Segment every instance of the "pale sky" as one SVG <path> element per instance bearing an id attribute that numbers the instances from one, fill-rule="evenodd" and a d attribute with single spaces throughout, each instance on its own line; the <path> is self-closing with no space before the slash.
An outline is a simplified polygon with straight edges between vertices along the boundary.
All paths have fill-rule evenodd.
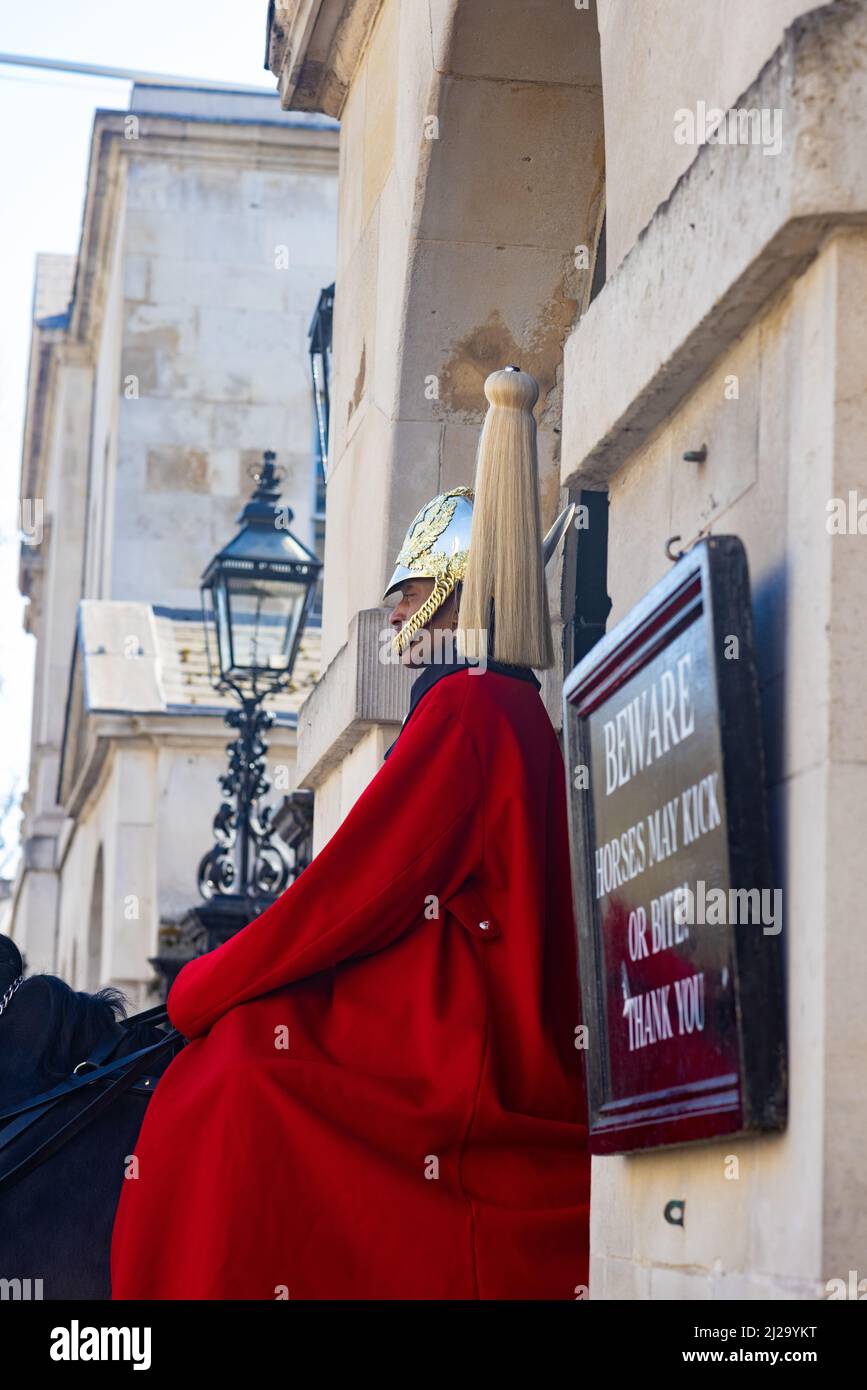
<path id="1" fill-rule="evenodd" d="M 35 257 L 38 252 L 77 252 L 92 120 L 96 108 L 127 109 L 130 83 L 0 64 L 0 186 L 4 192 L 0 230 L 0 607 L 0 807 L 12 785 L 23 791 L 28 777 L 32 675 L 34 644 L 21 627 L 24 602 L 17 591 L 19 474 Z M 205 77 L 275 91 L 275 79 L 263 68 L 267 0 L 212 0 L 204 7 L 196 0 L 150 0 L 146 7 L 124 5 L 118 0 L 41 0 L 36 4 L 3 7 L 2 43 L 3 53 L 123 67 L 184 77 Z M 0 827 L 7 846 L 16 842 L 18 818 L 15 814 Z M 0 876 L 11 877 L 16 859 L 0 848 Z"/>

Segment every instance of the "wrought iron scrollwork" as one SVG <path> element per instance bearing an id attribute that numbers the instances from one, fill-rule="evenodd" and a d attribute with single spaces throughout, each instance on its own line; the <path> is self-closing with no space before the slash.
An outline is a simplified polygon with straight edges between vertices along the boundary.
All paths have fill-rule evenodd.
<path id="1" fill-rule="evenodd" d="M 293 868 L 289 852 L 272 825 L 273 809 L 259 804 L 270 788 L 265 759 L 267 744 L 265 733 L 274 723 L 274 716 L 255 699 L 245 697 L 240 708 L 229 710 L 225 716 L 226 724 L 238 731 L 236 738 L 227 745 L 228 769 L 219 779 L 224 798 L 213 821 L 214 845 L 201 860 L 198 872 L 199 892 L 207 900 L 224 895 L 240 895 L 255 899 L 277 896 L 288 886 Z"/>

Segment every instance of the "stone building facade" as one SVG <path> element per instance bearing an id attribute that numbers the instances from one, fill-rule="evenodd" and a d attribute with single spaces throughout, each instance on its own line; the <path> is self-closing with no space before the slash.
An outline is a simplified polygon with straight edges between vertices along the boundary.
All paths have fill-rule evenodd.
<path id="1" fill-rule="evenodd" d="M 382 667 L 367 654 L 384 617 L 378 600 L 408 520 L 436 490 L 471 481 L 487 372 L 513 361 L 538 377 L 542 495 L 547 522 L 565 497 L 602 500 L 608 519 L 606 585 L 615 622 L 668 570 L 667 542 L 683 548 L 709 532 L 739 534 L 749 555 L 758 650 L 775 872 L 784 894 L 791 1110 L 782 1135 L 593 1160 L 591 1298 L 821 1298 L 830 1278 L 867 1277 L 867 1204 L 860 1155 L 867 1132 L 867 1096 L 861 1083 L 867 968 L 859 855 L 867 813 L 867 646 L 863 638 L 867 575 L 864 534 L 833 534 L 827 523 L 835 499 L 865 497 L 867 209 L 867 5 L 864 1 L 744 0 L 586 0 L 274 0 L 270 8 L 270 61 L 285 109 L 324 112 L 341 120 L 333 401 L 321 679 L 301 709 L 297 775 L 317 792 L 317 842 L 329 835 L 377 768 L 403 710 Z M 734 112 L 726 140 L 707 139 L 709 111 Z M 551 716 L 558 722 L 562 668 L 545 685 Z M 685 1201 L 685 1225 L 669 1225 L 663 1211 L 671 1198 Z M 553 596 L 566 632 L 566 587 Z M 739 1180 L 726 1177 L 730 1153 L 739 1157 Z"/>
<path id="2" fill-rule="evenodd" d="M 11 930 L 32 969 L 58 972 L 79 989 L 118 983 L 136 1004 L 150 1001 L 159 940 L 197 900 L 196 865 L 210 846 L 228 735 L 222 718 L 230 700 L 215 694 L 207 675 L 198 582 L 209 560 L 237 531 L 236 519 L 253 486 L 247 472 L 272 448 L 284 472 L 283 497 L 296 514 L 291 528 L 308 546 L 316 545 L 317 486 L 307 329 L 321 290 L 334 279 L 337 131 L 329 117 L 285 114 L 274 95 L 137 85 L 128 110 L 96 112 L 78 257 L 40 257 L 37 269 L 21 486 L 25 535 L 20 569 L 29 629 L 37 639 L 30 778 L 24 806 L 23 859 L 11 902 Z M 293 788 L 298 705 L 318 673 L 319 630 L 310 628 L 295 669 L 295 688 L 278 698 L 269 757 L 276 793 Z"/>

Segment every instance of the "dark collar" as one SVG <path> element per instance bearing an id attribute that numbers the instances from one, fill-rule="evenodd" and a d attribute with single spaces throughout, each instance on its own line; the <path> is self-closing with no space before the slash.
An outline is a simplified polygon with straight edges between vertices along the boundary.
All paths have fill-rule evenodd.
<path id="1" fill-rule="evenodd" d="M 433 662 L 423 668 L 413 684 L 411 691 L 409 709 L 397 737 L 384 754 L 384 759 L 389 756 L 408 721 L 422 697 L 441 679 L 464 669 L 474 667 L 477 663 L 463 660 L 444 663 Z M 485 669 L 495 673 L 510 676 L 533 684 L 538 692 L 541 688 L 541 684 L 531 668 L 514 665 L 490 659 L 486 663 Z"/>

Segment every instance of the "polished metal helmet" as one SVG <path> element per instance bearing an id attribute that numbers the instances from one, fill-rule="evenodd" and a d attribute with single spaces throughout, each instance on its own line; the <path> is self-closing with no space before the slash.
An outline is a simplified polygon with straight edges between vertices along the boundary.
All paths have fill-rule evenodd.
<path id="1" fill-rule="evenodd" d="M 434 580 L 433 591 L 420 607 L 407 621 L 393 639 L 396 652 L 402 652 L 411 639 L 431 618 L 465 576 L 471 534 L 473 489 L 460 486 L 439 494 L 422 508 L 411 523 L 396 561 L 396 566 L 383 596 L 383 602 L 409 578 L 425 578 Z"/>
<path id="2" fill-rule="evenodd" d="M 401 653 L 411 639 L 431 618 L 465 576 L 469 554 L 474 494 L 471 488 L 460 486 L 439 494 L 421 509 L 411 523 L 396 561 L 396 566 L 383 596 L 383 602 L 410 577 L 434 579 L 434 587 L 427 599 L 407 621 L 393 639 L 394 652 Z M 559 515 L 545 537 L 542 546 L 543 563 L 547 569 L 575 515 L 576 503 L 570 503 Z"/>

